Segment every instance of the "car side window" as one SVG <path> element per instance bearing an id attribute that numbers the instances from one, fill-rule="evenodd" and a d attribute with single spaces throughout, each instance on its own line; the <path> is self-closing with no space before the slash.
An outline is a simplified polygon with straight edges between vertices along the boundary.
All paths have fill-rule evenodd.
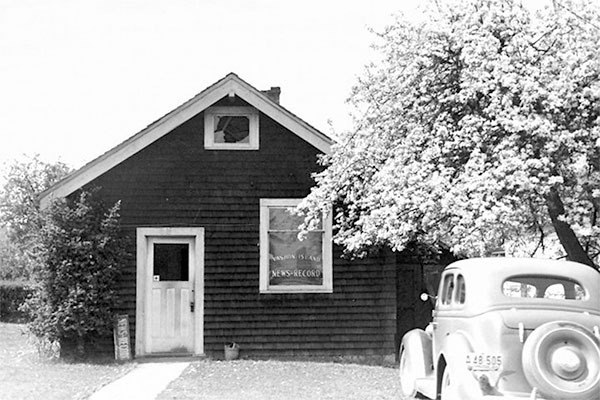
<path id="1" fill-rule="evenodd" d="M 441 300 L 443 305 L 447 305 L 451 304 L 454 292 L 454 275 L 452 274 L 446 274 L 443 281 L 442 294 Z"/>
<path id="2" fill-rule="evenodd" d="M 455 300 L 457 304 L 461 305 L 465 303 L 466 297 L 466 290 L 465 281 L 463 275 L 459 274 L 457 277 L 456 286 L 456 295 Z"/>

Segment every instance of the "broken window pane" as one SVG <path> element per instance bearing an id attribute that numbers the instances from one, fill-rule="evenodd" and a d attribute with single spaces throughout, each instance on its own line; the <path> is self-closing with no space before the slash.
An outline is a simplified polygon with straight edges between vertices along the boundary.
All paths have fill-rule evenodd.
<path id="1" fill-rule="evenodd" d="M 250 127 L 249 118 L 245 116 L 220 116 L 216 115 L 214 123 L 215 121 L 214 143 L 249 143 L 250 139 Z"/>

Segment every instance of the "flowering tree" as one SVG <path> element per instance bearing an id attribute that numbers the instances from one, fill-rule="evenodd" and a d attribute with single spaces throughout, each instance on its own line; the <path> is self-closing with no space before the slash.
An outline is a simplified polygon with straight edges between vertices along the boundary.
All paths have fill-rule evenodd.
<path id="1" fill-rule="evenodd" d="M 359 254 L 372 246 L 384 244 L 401 251 L 409 242 L 449 245 L 454 252 L 469 256 L 486 254 L 499 245 L 509 246 L 513 255 L 547 248 L 553 236 L 567 258 L 593 266 L 598 264 L 600 247 L 600 42 L 599 9 L 590 4 L 562 1 L 553 7 L 533 13 L 513 0 L 469 0 L 431 3 L 420 23 L 399 17 L 380 37 L 381 62 L 369 66 L 353 91 L 351 102 L 363 116 L 357 120 L 357 130 L 343 134 L 331 154 L 323 158 L 327 169 L 316 175 L 317 185 L 301 206 L 309 225 L 317 223 L 317 215 L 333 207 L 337 242 L 350 252 Z"/>

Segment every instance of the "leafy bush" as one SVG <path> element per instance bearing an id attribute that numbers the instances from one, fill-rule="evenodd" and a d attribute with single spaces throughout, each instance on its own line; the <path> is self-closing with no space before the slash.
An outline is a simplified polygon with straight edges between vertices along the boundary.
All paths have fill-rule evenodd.
<path id="1" fill-rule="evenodd" d="M 91 345 L 99 338 L 109 335 L 112 329 L 113 311 L 118 304 L 116 285 L 121 264 L 127 260 L 127 255 L 125 243 L 119 232 L 119 202 L 108 208 L 95 198 L 94 192 L 83 192 L 77 197 L 55 201 L 48 211 L 41 233 L 42 261 L 38 278 L 40 283 L 39 288 L 27 303 L 27 307 L 33 318 L 29 328 L 39 339 L 47 339 L 51 342 L 58 340 L 63 350 L 74 350 L 76 356 L 90 355 Z"/>
<path id="2" fill-rule="evenodd" d="M 40 160 L 38 155 L 20 160 L 16 160 L 8 166 L 5 176 L 0 181 L 5 182 L 0 188 L 0 279 L 13 280 L 30 280 L 39 264 L 39 233 L 44 222 L 43 215 L 40 211 L 39 194 L 68 174 L 70 168 L 61 162 L 49 163 Z"/>
<path id="3" fill-rule="evenodd" d="M 5 322 L 22 322 L 26 320 L 26 314 L 20 310 L 21 305 L 24 304 L 27 298 L 32 292 L 31 283 L 27 282 L 4 281 L 0 281 L 0 321 Z"/>
<path id="4" fill-rule="evenodd" d="M 26 266 L 24 269 L 23 255 L 16 244 L 7 237 L 7 229 L 4 227 L 0 227 L 0 281 L 6 281 L 25 280 L 29 279 Z"/>

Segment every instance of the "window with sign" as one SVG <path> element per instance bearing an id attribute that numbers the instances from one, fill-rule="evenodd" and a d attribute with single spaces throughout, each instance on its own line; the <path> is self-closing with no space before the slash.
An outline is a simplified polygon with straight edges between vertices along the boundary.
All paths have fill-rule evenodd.
<path id="1" fill-rule="evenodd" d="M 295 208 L 299 203 L 301 199 L 262 199 L 260 205 L 260 293 L 326 292 L 332 292 L 332 256 L 331 233 L 331 220 L 329 216 L 324 217 L 318 227 L 299 238 L 299 227 L 304 219 L 294 213 Z"/>
<path id="2" fill-rule="evenodd" d="M 219 150 L 257 150 L 259 147 L 259 120 L 258 111 L 251 107 L 212 107 L 205 110 L 204 115 L 204 140 L 206 149 Z"/>

